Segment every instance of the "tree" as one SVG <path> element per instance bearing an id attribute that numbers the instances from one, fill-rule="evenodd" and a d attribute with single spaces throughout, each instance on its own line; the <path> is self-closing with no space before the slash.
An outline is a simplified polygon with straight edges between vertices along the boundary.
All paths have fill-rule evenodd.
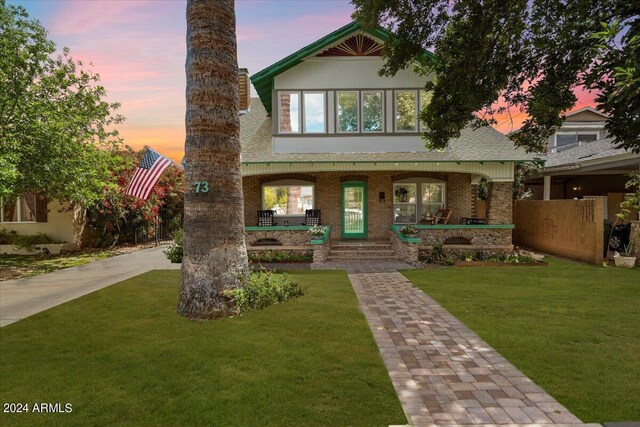
<path id="1" fill-rule="evenodd" d="M 432 101 L 419 113 L 428 128 L 423 134 L 428 148 L 444 148 L 450 139 L 457 137 L 466 125 L 481 126 L 496 123 L 495 115 L 516 108 L 529 115 L 513 141 L 530 151 L 543 151 L 548 136 L 563 122 L 562 114 L 576 104 L 574 89 L 580 86 L 601 91 L 597 106 L 611 115 L 606 126 L 621 146 L 640 151 L 639 124 L 640 82 L 638 64 L 640 28 L 640 4 L 624 0 L 569 0 L 559 1 L 537 0 L 424 0 L 419 2 L 407 0 L 352 0 L 356 7 L 355 17 L 367 26 L 382 25 L 394 33 L 383 51 L 385 62 L 381 75 L 393 75 L 399 70 L 415 64 L 417 71 L 435 76 L 424 88 L 432 92 Z M 434 49 L 435 59 L 425 55 L 425 49 Z M 504 106 L 496 107 L 498 100 Z"/>
<path id="2" fill-rule="evenodd" d="M 99 84 L 99 76 L 83 69 L 81 62 L 74 62 L 66 48 L 58 57 L 54 56 L 55 44 L 47 38 L 46 31 L 37 20 L 30 19 L 24 8 L 17 6 L 7 6 L 0 0 L 0 197 L 11 197 L 29 192 L 42 193 L 49 197 L 89 205 L 97 201 L 109 179 L 114 160 L 111 151 L 121 143 L 116 131 L 111 128 L 124 119 L 114 113 L 119 104 L 105 102 L 106 90 Z"/>
<path id="3" fill-rule="evenodd" d="M 244 213 L 240 156 L 238 95 L 237 90 L 237 50 L 235 32 L 234 0 L 188 0 L 187 5 L 187 48 L 186 71 L 187 82 L 186 97 L 185 191 L 184 252 L 178 311 L 183 316 L 202 319 L 225 316 L 233 312 L 223 294 L 224 290 L 240 287 L 249 270 L 244 237 Z M 209 192 L 195 192 L 194 182 L 208 182 Z"/>

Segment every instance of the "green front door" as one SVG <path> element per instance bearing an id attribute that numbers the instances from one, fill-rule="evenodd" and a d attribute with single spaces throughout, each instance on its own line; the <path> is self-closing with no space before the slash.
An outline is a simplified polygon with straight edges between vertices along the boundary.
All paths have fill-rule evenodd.
<path id="1" fill-rule="evenodd" d="M 342 218 L 341 225 L 342 231 L 341 235 L 343 239 L 356 238 L 367 238 L 367 214 L 366 210 L 367 204 L 367 198 L 366 183 L 362 182 L 343 182 L 341 188 L 342 210 Z"/>

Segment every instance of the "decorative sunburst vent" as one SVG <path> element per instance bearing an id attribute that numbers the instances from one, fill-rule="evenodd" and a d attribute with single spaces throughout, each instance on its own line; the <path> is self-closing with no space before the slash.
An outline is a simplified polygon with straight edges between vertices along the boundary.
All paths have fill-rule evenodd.
<path id="1" fill-rule="evenodd" d="M 373 39 L 363 34 L 357 34 L 345 40 L 339 44 L 323 51 L 316 56 L 320 57 L 341 56 L 380 56 L 383 46 Z"/>

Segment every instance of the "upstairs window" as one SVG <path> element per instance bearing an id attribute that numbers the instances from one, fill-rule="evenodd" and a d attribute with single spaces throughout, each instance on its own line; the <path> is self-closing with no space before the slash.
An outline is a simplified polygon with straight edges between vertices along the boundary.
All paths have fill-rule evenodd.
<path id="1" fill-rule="evenodd" d="M 558 147 L 571 144 L 575 144 L 579 142 L 591 142 L 597 140 L 599 134 L 595 133 L 556 133 L 556 145 Z"/>
<path id="2" fill-rule="evenodd" d="M 396 132 L 417 132 L 417 106 L 418 102 L 417 91 L 413 90 L 400 90 L 395 92 L 395 128 Z"/>
<path id="3" fill-rule="evenodd" d="M 300 92 L 279 92 L 278 97 L 278 107 L 279 129 L 280 133 L 300 133 Z"/>
<path id="4" fill-rule="evenodd" d="M 358 132 L 359 128 L 358 118 L 359 114 L 358 96 L 358 92 L 354 91 L 342 91 L 337 93 L 337 131 L 340 133 L 345 133 Z"/>
<path id="5" fill-rule="evenodd" d="M 420 114 L 423 110 L 431 101 L 432 96 L 432 92 L 424 90 L 420 90 L 420 94 L 419 105 L 418 115 L 421 115 Z M 420 130 L 423 130 L 427 128 L 426 124 L 421 120 L 420 121 Z"/>
<path id="6" fill-rule="evenodd" d="M 381 132 L 385 129 L 383 127 L 384 119 L 384 110 L 383 93 L 380 91 L 362 91 L 362 132 Z"/>
<path id="7" fill-rule="evenodd" d="M 303 92 L 304 108 L 303 107 L 304 120 L 304 133 L 326 133 L 326 123 L 325 92 Z"/>

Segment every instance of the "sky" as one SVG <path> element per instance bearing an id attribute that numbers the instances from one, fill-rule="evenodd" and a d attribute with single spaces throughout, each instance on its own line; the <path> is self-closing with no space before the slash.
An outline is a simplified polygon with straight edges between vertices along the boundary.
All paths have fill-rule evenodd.
<path id="1" fill-rule="evenodd" d="M 123 105 L 118 112 L 126 117 L 126 122 L 117 127 L 127 145 L 137 148 L 147 145 L 179 162 L 184 150 L 185 73 L 184 66 L 186 52 L 185 37 L 186 31 L 185 10 L 186 2 L 181 0 L 90 0 L 8 0 L 8 4 L 20 4 L 49 31 L 49 36 L 59 48 L 68 47 L 74 59 L 90 64 L 93 72 L 99 74 L 110 102 L 119 102 Z M 250 1 L 237 0 L 236 5 L 238 49 L 238 64 L 253 74 L 351 21 L 352 5 L 346 0 Z M 515 112 L 512 123 L 508 116 L 498 118 L 498 131 L 507 132 L 516 129 L 526 116 Z M 593 95 L 580 93 L 577 108 L 593 104 Z"/>

